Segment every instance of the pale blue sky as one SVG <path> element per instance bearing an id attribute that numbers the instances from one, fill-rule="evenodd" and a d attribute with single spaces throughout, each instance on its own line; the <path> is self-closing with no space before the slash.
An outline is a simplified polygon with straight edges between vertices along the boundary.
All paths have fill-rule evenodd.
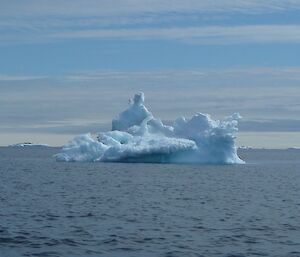
<path id="1" fill-rule="evenodd" d="M 165 120 L 171 120 L 180 115 L 189 116 L 198 111 L 211 113 L 213 117 L 220 118 L 238 110 L 244 118 L 241 128 L 242 143 L 261 146 L 261 137 L 255 142 L 255 133 L 300 133 L 300 0 L 243 1 L 173 0 L 101 0 L 95 1 L 37 0 L 1 0 L 0 8 L 0 145 L 22 141 L 40 141 L 56 145 L 65 143 L 73 134 L 104 129 L 114 115 L 126 107 L 127 100 L 135 91 L 145 91 L 148 105 L 155 114 Z M 285 146 L 300 145 L 291 137 L 290 142 L 277 143 L 273 146 Z M 251 140 L 243 141 L 243 133 L 252 133 Z M 272 147 L 269 135 L 266 145 Z"/>

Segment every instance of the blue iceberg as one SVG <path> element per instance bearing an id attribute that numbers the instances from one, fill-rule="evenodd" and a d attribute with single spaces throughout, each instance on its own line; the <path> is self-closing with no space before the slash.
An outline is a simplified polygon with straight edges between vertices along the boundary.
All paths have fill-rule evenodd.
<path id="1" fill-rule="evenodd" d="M 91 134 L 79 135 L 63 148 L 59 154 L 55 155 L 56 161 L 115 162 L 145 162 L 168 163 L 198 163 L 229 164 L 244 163 L 237 154 L 237 148 L 235 144 L 235 134 L 238 130 L 238 122 L 241 117 L 236 113 L 222 121 L 214 120 L 207 114 L 198 113 L 189 119 L 182 117 L 175 120 L 171 126 L 165 125 L 160 119 L 154 118 L 152 114 L 144 105 L 144 93 L 138 93 L 130 100 L 128 108 L 117 116 L 112 122 L 112 131 L 99 133 L 97 137 L 93 138 Z"/>

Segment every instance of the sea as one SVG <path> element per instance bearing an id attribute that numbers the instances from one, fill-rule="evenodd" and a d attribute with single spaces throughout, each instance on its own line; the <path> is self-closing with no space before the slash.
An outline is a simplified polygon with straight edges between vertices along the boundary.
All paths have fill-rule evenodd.
<path id="1" fill-rule="evenodd" d="M 131 164 L 127 163 L 70 163 L 56 162 L 52 155 L 59 152 L 60 148 L 32 147 L 0 147 L 0 257 L 38 256 L 43 257 L 87 257 L 91 256 L 100 257 L 242 257 L 247 256 L 300 257 L 300 150 L 240 149 L 239 154 L 246 164 L 240 165 Z"/>

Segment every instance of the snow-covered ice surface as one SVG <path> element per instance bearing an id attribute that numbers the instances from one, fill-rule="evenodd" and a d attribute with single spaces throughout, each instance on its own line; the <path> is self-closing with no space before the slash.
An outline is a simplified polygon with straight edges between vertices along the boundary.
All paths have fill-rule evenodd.
<path id="1" fill-rule="evenodd" d="M 171 163 L 210 163 L 225 164 L 244 163 L 237 154 L 237 148 L 235 144 L 235 133 L 238 129 L 239 114 L 234 114 L 222 121 L 214 120 L 207 114 L 198 113 L 189 119 L 182 117 L 175 120 L 172 126 L 164 125 L 160 119 L 155 118 L 149 110 L 144 106 L 144 93 L 138 93 L 130 101 L 127 109 L 118 115 L 112 122 L 112 131 L 104 132 L 99 134 L 96 139 L 89 134 L 80 135 L 74 138 L 68 145 L 64 146 L 61 152 L 55 156 L 57 161 L 79 161 L 124 162 L 148 162 Z"/>

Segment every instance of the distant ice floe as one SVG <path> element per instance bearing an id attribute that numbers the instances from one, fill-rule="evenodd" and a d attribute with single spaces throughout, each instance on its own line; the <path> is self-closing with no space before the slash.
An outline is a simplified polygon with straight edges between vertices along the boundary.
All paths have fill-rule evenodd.
<path id="1" fill-rule="evenodd" d="M 28 142 L 23 142 L 25 143 L 20 143 L 8 145 L 10 147 L 50 147 L 50 145 L 46 144 L 35 144 Z"/>
<path id="2" fill-rule="evenodd" d="M 237 148 L 235 144 L 235 134 L 238 130 L 238 122 L 241 117 L 236 113 L 222 121 L 214 120 L 207 114 L 198 113 L 189 119 L 182 117 L 175 120 L 172 126 L 164 125 L 160 119 L 154 118 L 152 114 L 144 105 L 144 93 L 138 93 L 130 100 L 128 108 L 112 120 L 112 131 L 99 133 L 96 139 L 89 134 L 80 135 L 74 138 L 69 144 L 65 145 L 60 153 L 54 156 L 57 161 L 114 162 L 144 162 L 167 163 L 203 163 L 226 164 L 244 163 L 237 154 Z"/>
<path id="3" fill-rule="evenodd" d="M 300 147 L 289 147 L 291 148 L 287 148 L 287 150 L 300 150 Z"/>
<path id="4" fill-rule="evenodd" d="M 252 147 L 246 146 L 239 146 L 238 149 L 249 150 L 254 149 Z"/>

